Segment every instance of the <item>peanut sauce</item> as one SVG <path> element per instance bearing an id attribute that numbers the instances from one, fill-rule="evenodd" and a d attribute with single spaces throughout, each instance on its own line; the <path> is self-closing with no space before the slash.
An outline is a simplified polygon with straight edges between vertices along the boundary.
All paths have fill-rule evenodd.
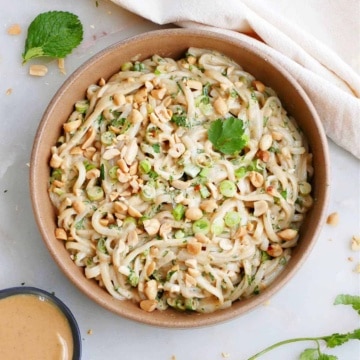
<path id="1" fill-rule="evenodd" d="M 50 301 L 39 295 L 25 294 L 19 294 L 0 299 L 0 359 L 13 360 L 25 359 L 30 360 L 71 360 L 73 355 L 73 339 L 71 329 L 68 320 L 58 307 Z"/>

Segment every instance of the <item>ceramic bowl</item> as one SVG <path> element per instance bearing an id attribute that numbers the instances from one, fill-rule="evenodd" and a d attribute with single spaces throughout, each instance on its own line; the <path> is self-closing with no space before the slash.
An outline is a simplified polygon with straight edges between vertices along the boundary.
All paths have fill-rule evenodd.
<path id="1" fill-rule="evenodd" d="M 55 295 L 44 290 L 39 288 L 26 286 L 19 287 L 13 287 L 0 290 L 0 302 L 4 299 L 19 295 L 26 297 L 23 299 L 27 299 L 27 296 L 36 297 L 41 302 L 47 302 L 54 306 L 60 311 L 65 318 L 67 322 L 71 332 L 72 336 L 72 341 L 73 351 L 72 360 L 80 360 L 82 351 L 81 334 L 77 322 L 73 314 L 66 304 Z M 30 312 L 31 307 L 23 306 L 27 309 L 24 315 L 31 321 L 33 314 L 26 312 L 29 310 Z M 49 324 L 56 319 L 49 319 Z M 25 326 L 28 326 L 31 328 L 31 324 Z"/>
<path id="2" fill-rule="evenodd" d="M 59 267 L 76 286 L 98 304 L 123 317 L 151 325 L 163 327 L 186 328 L 211 325 L 231 319 L 250 310 L 263 303 L 282 288 L 293 276 L 306 259 L 315 242 L 323 223 L 328 196 L 329 172 L 329 164 L 326 138 L 319 118 L 312 104 L 304 91 L 291 75 L 278 66 L 272 59 L 259 52 L 252 43 L 259 40 L 242 41 L 215 33 L 182 29 L 166 29 L 143 34 L 115 44 L 97 54 L 85 63 L 68 78 L 55 95 L 46 110 L 38 128 L 31 157 L 30 178 L 31 195 L 34 214 L 44 242 Z M 54 237 L 56 215 L 48 195 L 50 147 L 55 143 L 60 133 L 62 125 L 67 119 L 73 108 L 74 100 L 83 97 L 89 84 L 97 83 L 100 78 L 106 79 L 119 70 L 119 65 L 128 61 L 137 55 L 140 60 L 155 54 L 165 57 L 180 58 L 189 47 L 205 48 L 219 51 L 238 62 L 244 69 L 275 90 L 289 113 L 294 116 L 307 138 L 313 155 L 314 171 L 313 184 L 313 195 L 316 200 L 301 229 L 300 239 L 286 268 L 272 285 L 260 294 L 249 299 L 237 302 L 227 309 L 205 314 L 178 312 L 173 310 L 157 311 L 150 313 L 145 312 L 132 302 L 116 300 L 94 282 L 86 279 L 82 270 L 73 263 L 63 243 Z"/>

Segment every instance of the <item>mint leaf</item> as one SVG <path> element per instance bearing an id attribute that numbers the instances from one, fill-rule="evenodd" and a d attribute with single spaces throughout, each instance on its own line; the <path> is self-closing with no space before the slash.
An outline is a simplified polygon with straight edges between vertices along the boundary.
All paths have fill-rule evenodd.
<path id="1" fill-rule="evenodd" d="M 215 149 L 227 155 L 231 155 L 243 149 L 247 142 L 247 137 L 244 133 L 244 124 L 242 120 L 234 117 L 230 117 L 225 119 L 218 119 L 212 122 L 208 131 L 208 138 L 212 143 Z"/>
<path id="2" fill-rule="evenodd" d="M 22 55 L 23 59 L 23 64 L 35 57 L 46 56 L 57 58 L 63 58 L 72 52 L 72 50 L 80 44 L 83 38 L 83 28 L 78 16 L 68 12 L 60 11 L 50 11 L 38 15 L 31 23 L 28 29 L 24 52 Z"/>
<path id="3" fill-rule="evenodd" d="M 340 294 L 335 298 L 334 305 L 342 304 L 343 305 L 351 305 L 354 310 L 358 312 L 359 316 L 360 314 L 360 296 L 355 296 L 343 294 Z"/>

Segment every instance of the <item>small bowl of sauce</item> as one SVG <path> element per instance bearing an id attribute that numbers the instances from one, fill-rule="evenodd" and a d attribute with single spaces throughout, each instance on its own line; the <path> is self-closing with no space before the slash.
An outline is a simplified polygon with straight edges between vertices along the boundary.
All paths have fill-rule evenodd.
<path id="1" fill-rule="evenodd" d="M 76 321 L 73 315 L 67 306 L 59 299 L 52 294 L 40 289 L 32 287 L 15 287 L 2 290 L 0 290 L 0 359 L 12 359 L 45 360 L 53 359 L 60 360 L 81 360 L 81 335 Z"/>

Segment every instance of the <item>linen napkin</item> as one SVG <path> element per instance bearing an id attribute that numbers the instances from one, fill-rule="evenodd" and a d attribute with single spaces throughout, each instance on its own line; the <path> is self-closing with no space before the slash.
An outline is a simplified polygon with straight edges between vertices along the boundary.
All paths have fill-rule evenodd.
<path id="1" fill-rule="evenodd" d="M 330 48 L 312 34 L 302 29 L 301 24 L 287 21 L 279 6 L 276 12 L 271 6 L 271 1 L 261 0 L 135 0 L 110 0 L 116 4 L 155 23 L 162 25 L 173 24 L 183 27 L 200 29 L 222 33 L 253 43 L 269 57 L 273 58 L 276 62 L 291 73 L 304 89 L 316 108 L 328 137 L 358 158 L 360 158 L 360 76 Z M 332 36 L 331 40 L 335 43 L 343 45 L 347 41 L 347 46 L 353 46 L 356 41 L 360 41 L 360 34 L 355 31 L 352 38 L 344 36 L 343 30 L 347 26 L 360 30 L 359 22 L 360 18 L 360 2 L 356 0 L 347 0 L 336 7 L 334 2 L 322 0 L 302 1 L 310 15 L 324 22 Z M 255 41 L 247 35 L 252 32 L 260 41 Z M 315 6 L 318 11 L 319 5 L 322 11 L 314 14 Z"/>

